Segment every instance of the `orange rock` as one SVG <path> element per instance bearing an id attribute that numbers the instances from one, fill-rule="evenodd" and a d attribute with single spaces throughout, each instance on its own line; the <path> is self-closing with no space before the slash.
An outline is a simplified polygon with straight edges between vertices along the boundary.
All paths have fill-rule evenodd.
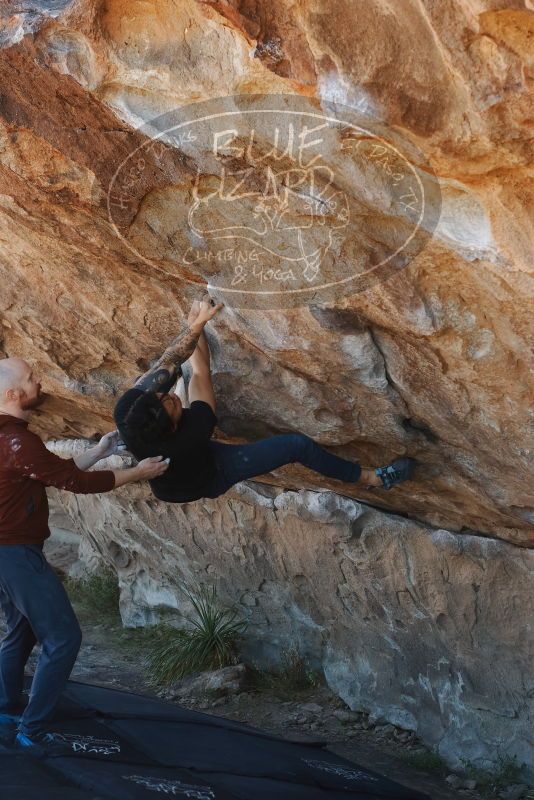
<path id="1" fill-rule="evenodd" d="M 51 399 L 35 419 L 35 427 L 50 437 L 89 436 L 109 429 L 114 398 L 164 346 L 186 318 L 190 300 L 217 268 L 198 268 L 169 256 L 189 233 L 182 226 L 169 238 L 176 197 L 190 198 L 196 163 L 185 147 L 145 150 L 130 204 L 115 208 L 118 228 L 110 224 L 107 191 L 119 165 L 158 132 L 135 129 L 161 114 L 190 102 L 246 92 L 298 93 L 323 104 L 333 100 L 357 107 L 364 117 L 392 126 L 422 151 L 440 177 L 443 206 L 438 231 L 412 264 L 387 281 L 329 304 L 319 302 L 283 310 L 227 308 L 210 328 L 221 437 L 236 440 L 299 429 L 340 453 L 373 465 L 407 452 L 422 462 L 416 480 L 380 497 L 323 481 L 302 468 L 288 467 L 268 479 L 283 486 L 330 487 L 439 526 L 494 535 L 524 547 L 534 545 L 534 496 L 532 492 L 532 392 L 529 386 L 532 249 L 532 147 L 529 132 L 532 55 L 527 47 L 532 15 L 520 9 L 476 14 L 474 4 L 401 5 L 395 1 L 301 3 L 290 11 L 283 2 L 259 3 L 254 14 L 249 3 L 89 2 L 68 3 L 56 16 L 15 14 L 0 22 L 0 304 L 2 353 L 26 357 L 38 367 Z M 116 235 L 119 228 L 131 236 L 130 243 L 150 245 L 152 257 L 148 262 Z M 345 242 L 344 259 L 356 258 L 357 237 Z M 371 203 L 367 219 L 375 225 L 380 216 Z"/>

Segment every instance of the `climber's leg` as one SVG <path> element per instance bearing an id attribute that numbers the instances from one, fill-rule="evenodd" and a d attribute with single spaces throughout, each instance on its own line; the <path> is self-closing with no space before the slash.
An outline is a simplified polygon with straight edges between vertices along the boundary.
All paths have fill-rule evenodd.
<path id="1" fill-rule="evenodd" d="M 399 483 L 410 479 L 416 463 L 414 459 L 406 457 L 400 458 L 385 466 L 374 469 L 362 469 L 358 464 L 331 454 L 304 434 L 280 434 L 250 444 L 234 445 L 211 441 L 210 446 L 213 451 L 217 468 L 216 476 L 206 487 L 202 496 L 212 498 L 221 495 L 238 482 L 262 475 L 287 464 L 297 462 L 327 477 L 357 484 L 363 488 L 371 488 L 375 487 L 388 490 Z"/>
<path id="2" fill-rule="evenodd" d="M 323 448 L 306 435 L 305 434 L 280 434 L 248 444 L 234 445 L 211 441 L 210 445 L 213 450 L 218 470 L 217 475 L 205 496 L 214 497 L 223 493 L 233 485 L 241 481 L 265 474 L 284 465 L 297 462 L 327 477 L 357 484 L 363 472 L 358 464 L 334 455 Z"/>

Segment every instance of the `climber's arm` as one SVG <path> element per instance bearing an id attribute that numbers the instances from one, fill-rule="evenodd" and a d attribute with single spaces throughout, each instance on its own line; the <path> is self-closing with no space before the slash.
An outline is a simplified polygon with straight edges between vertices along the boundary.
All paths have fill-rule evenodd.
<path id="1" fill-rule="evenodd" d="M 223 307 L 222 303 L 212 306 L 213 302 L 207 293 L 200 302 L 197 311 L 194 303 L 195 313 L 191 314 L 187 324 L 169 346 L 155 365 L 135 382 L 134 387 L 147 391 L 168 393 L 172 388 L 178 378 L 182 373 L 181 366 L 194 352 L 201 334 L 207 322 L 211 320 Z"/>
<path id="2" fill-rule="evenodd" d="M 193 353 L 204 327 L 205 322 L 196 322 L 185 326 L 167 348 L 155 364 L 135 382 L 134 387 L 147 391 L 168 393 L 182 373 L 181 366 Z"/>
<path id="3" fill-rule="evenodd" d="M 189 362 L 193 375 L 206 373 L 210 374 L 211 364 L 209 345 L 204 330 L 199 337 L 198 344 L 194 351 L 190 357 Z"/>
<path id="4" fill-rule="evenodd" d="M 211 370 L 209 346 L 204 331 L 200 337 L 198 345 L 194 352 L 190 358 L 189 362 L 192 369 L 192 375 L 188 387 L 188 393 L 190 404 L 196 400 L 201 400 L 209 404 L 215 414 L 216 408 L 216 404 L 214 391 L 211 376 Z"/>
<path id="5" fill-rule="evenodd" d="M 188 393 L 190 404 L 197 400 L 201 400 L 209 404 L 213 412 L 216 413 L 216 402 L 215 395 L 210 373 L 208 372 L 204 374 L 193 373 L 188 386 Z"/>

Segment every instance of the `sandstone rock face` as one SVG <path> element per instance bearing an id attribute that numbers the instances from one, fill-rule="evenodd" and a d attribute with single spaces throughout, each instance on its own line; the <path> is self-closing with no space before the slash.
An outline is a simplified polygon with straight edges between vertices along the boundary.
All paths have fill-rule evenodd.
<path id="1" fill-rule="evenodd" d="M 177 625 L 193 612 L 181 588 L 206 582 L 217 587 L 221 602 L 234 608 L 248 623 L 243 654 L 266 665 L 278 663 L 284 650 L 296 648 L 318 669 L 323 670 L 328 684 L 352 709 L 369 711 L 376 717 L 417 733 L 452 765 L 460 767 L 462 758 L 487 766 L 509 756 L 534 768 L 534 710 L 530 694 L 534 648 L 530 620 L 533 603 L 534 551 L 490 538 L 449 532 L 385 513 L 329 491 L 284 490 L 257 481 L 235 487 L 225 498 L 178 505 L 156 503 L 142 487 L 130 488 L 95 498 L 53 492 L 58 523 L 65 527 L 65 513 L 82 537 L 85 561 L 103 560 L 117 569 L 121 590 L 121 614 L 126 625 L 146 625 L 174 613 Z M 65 445 L 59 451 L 67 454 L 72 449 Z"/>
<path id="2" fill-rule="evenodd" d="M 353 294 L 286 307 L 255 308 L 230 302 L 209 329 L 220 440 L 247 441 L 278 432 L 300 430 L 341 455 L 374 465 L 408 452 L 422 462 L 415 480 L 388 493 L 372 495 L 292 465 L 216 501 L 165 507 L 137 489 L 97 498 L 59 498 L 83 536 L 88 557 L 100 550 L 121 575 L 123 615 L 129 625 L 155 621 L 160 607 L 180 609 L 175 580 L 214 579 L 227 599 L 238 602 L 260 632 L 250 648 L 274 660 L 283 644 L 295 639 L 324 668 L 330 684 L 355 708 L 361 705 L 420 732 L 450 760 L 516 754 L 525 761 L 532 746 L 530 723 L 533 591 L 532 392 L 530 378 L 532 283 L 532 4 L 527 0 L 308 0 L 298 3 L 227 0 L 6 0 L 0 14 L 0 355 L 21 355 L 39 368 L 49 399 L 35 417 L 35 428 L 49 439 L 89 437 L 110 430 L 114 400 L 176 334 L 198 289 L 217 277 L 211 264 L 187 263 L 183 249 L 190 231 L 181 224 L 172 232 L 173 214 L 200 189 L 209 194 L 213 177 L 207 157 L 195 154 L 186 140 L 150 148 L 162 132 L 153 120 L 189 103 L 267 93 L 307 100 L 320 110 L 337 102 L 403 140 L 414 163 L 441 199 L 440 221 L 423 250 L 393 275 Z M 360 181 L 338 164 L 334 186 L 365 223 L 340 243 L 337 264 L 371 262 L 395 237 L 399 217 L 379 179 Z M 109 212 L 110 187 L 119 168 L 137 148 L 144 148 L 142 168 L 131 177 L 136 189 L 116 224 Z M 307 224 L 311 205 L 301 196 L 289 216 Z M 277 153 L 264 161 L 275 169 Z"/>
<path id="3" fill-rule="evenodd" d="M 150 138 L 150 128 L 134 129 L 182 104 L 224 96 L 266 92 L 350 104 L 370 123 L 379 122 L 417 146 L 439 177 L 443 213 L 433 239 L 411 264 L 390 279 L 333 303 L 311 302 L 296 308 L 259 310 L 228 305 L 210 330 L 219 420 L 218 436 L 239 441 L 297 428 L 344 455 L 374 464 L 408 452 L 423 463 L 416 483 L 380 498 L 381 505 L 441 527 L 489 533 L 523 546 L 533 543 L 532 436 L 528 364 L 532 261 L 532 144 L 528 131 L 531 102 L 533 15 L 524 2 L 446 2 L 428 5 L 418 0 L 356 2 L 270 3 L 94 0 L 23 2 L 11 0 L 4 5 L 0 33 L 0 213 L 2 353 L 23 355 L 37 364 L 51 398 L 36 423 L 49 437 L 89 436 L 109 428 L 114 397 L 154 357 L 182 323 L 190 299 L 210 276 L 208 266 L 187 267 L 181 242 L 176 253 L 167 240 L 171 200 L 187 195 L 205 164 L 180 144 L 167 148 L 163 163 L 155 150 L 144 150 L 143 174 L 123 227 L 132 242 L 151 248 L 150 264 L 121 241 L 108 215 L 107 192 L 120 163 Z M 369 187 L 365 217 L 375 239 L 392 224 L 377 184 Z M 284 470 L 274 481 L 281 485 L 333 488 L 366 500 L 366 495 L 299 470 Z M 359 236 L 346 240 L 339 261 L 356 258 Z M 349 181 L 343 190 L 351 202 L 358 190 Z"/>

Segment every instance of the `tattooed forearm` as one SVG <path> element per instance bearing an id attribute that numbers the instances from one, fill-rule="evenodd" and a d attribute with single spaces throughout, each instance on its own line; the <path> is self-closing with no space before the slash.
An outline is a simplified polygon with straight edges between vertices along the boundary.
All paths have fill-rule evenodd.
<path id="1" fill-rule="evenodd" d="M 146 391 L 169 392 L 177 379 L 182 373 L 181 366 L 193 353 L 204 326 L 192 328 L 187 324 L 166 349 L 158 361 L 143 375 L 136 381 L 135 386 Z"/>
<path id="2" fill-rule="evenodd" d="M 172 364 L 183 364 L 191 355 L 195 349 L 203 329 L 203 325 L 192 326 L 186 325 L 166 349 L 157 365 Z"/>
<path id="3" fill-rule="evenodd" d="M 170 368 L 153 369 L 144 374 L 135 382 L 134 387 L 146 391 L 169 393 L 177 379 L 181 375 L 180 367 L 170 366 Z"/>

